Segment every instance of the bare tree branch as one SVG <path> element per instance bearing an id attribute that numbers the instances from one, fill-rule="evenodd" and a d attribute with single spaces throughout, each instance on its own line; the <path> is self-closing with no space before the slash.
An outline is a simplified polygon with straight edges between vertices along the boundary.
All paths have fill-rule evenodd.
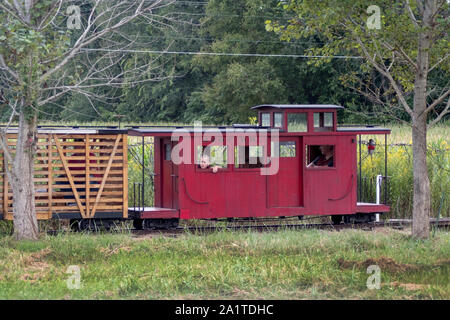
<path id="1" fill-rule="evenodd" d="M 445 115 L 450 114 L 450 98 L 449 98 L 446 105 L 445 109 L 432 121 L 428 124 L 427 128 L 430 128 L 440 121 Z"/>
<path id="2" fill-rule="evenodd" d="M 450 95 L 450 89 L 449 89 L 438 98 L 431 104 L 426 108 L 424 112 L 427 113 L 434 109 L 435 107 L 444 101 L 446 97 Z"/>
<path id="3" fill-rule="evenodd" d="M 369 53 L 366 47 L 359 37 L 357 35 L 356 39 L 358 43 L 361 47 L 365 56 L 372 66 L 373 66 L 382 74 L 389 80 L 399 99 L 402 105 L 410 116 L 412 116 L 413 112 L 407 102 L 402 91 L 399 87 L 397 83 L 390 73 L 387 71 L 385 67 L 383 68 L 376 62 L 375 57 L 372 57 Z"/>

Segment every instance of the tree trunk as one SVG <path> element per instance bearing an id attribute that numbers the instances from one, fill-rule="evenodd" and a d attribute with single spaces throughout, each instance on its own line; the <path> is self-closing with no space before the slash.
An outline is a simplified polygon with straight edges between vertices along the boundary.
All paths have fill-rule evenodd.
<path id="1" fill-rule="evenodd" d="M 433 0 L 424 1 L 423 12 L 423 25 L 424 29 L 419 33 L 418 40 L 417 69 L 414 87 L 414 100 L 412 124 L 413 154 L 413 173 L 414 183 L 413 206 L 413 215 L 412 234 L 414 237 L 424 239 L 429 237 L 430 231 L 430 226 L 429 222 L 431 206 L 431 200 L 430 183 L 428 175 L 426 154 L 427 152 L 427 116 L 425 112 L 427 106 L 426 102 L 427 92 L 427 81 L 429 66 L 429 52 L 431 48 L 431 41 L 430 28 L 432 21 L 432 12 L 434 12 L 435 4 Z"/>
<path id="2" fill-rule="evenodd" d="M 430 217 L 431 202 L 430 198 L 431 194 L 430 189 L 430 181 L 429 181 L 426 158 L 427 145 L 426 140 L 426 117 L 416 119 L 413 124 L 412 134 L 413 142 L 413 173 L 414 183 L 413 206 L 413 213 L 412 236 L 419 238 L 424 239 L 429 237 L 430 231 L 429 217 Z"/>
<path id="3" fill-rule="evenodd" d="M 37 138 L 37 133 L 36 116 L 28 120 L 22 111 L 19 118 L 18 138 L 16 145 L 16 153 L 14 158 L 14 162 L 12 166 L 12 179 L 11 184 L 13 192 L 13 197 L 14 203 L 13 207 L 14 219 L 14 235 L 19 240 L 25 239 L 36 240 L 38 237 L 38 226 L 35 206 L 34 171 L 34 156 L 36 152 Z"/>

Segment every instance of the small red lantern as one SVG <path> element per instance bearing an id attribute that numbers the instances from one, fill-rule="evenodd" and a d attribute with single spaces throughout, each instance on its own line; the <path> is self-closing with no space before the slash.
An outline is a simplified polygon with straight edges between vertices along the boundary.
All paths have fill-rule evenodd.
<path id="1" fill-rule="evenodd" d="M 373 153 L 374 153 L 376 145 L 375 141 L 372 139 L 370 139 L 368 143 L 368 153 L 371 157 Z"/>

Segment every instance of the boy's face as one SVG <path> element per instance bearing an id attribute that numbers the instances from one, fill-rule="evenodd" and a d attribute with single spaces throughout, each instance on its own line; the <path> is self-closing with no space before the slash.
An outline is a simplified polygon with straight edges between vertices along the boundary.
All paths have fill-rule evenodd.
<path id="1" fill-rule="evenodd" d="M 210 164 L 209 157 L 205 156 L 203 156 L 200 161 L 200 168 L 205 169 L 207 169 L 208 168 Z"/>
<path id="2" fill-rule="evenodd" d="M 331 147 L 327 145 L 321 145 L 319 148 L 322 154 L 325 155 L 331 152 Z"/>

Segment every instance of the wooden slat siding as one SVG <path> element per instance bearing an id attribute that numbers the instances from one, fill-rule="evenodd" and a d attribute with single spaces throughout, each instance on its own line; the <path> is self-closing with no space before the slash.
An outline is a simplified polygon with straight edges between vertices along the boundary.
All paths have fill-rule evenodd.
<path id="1" fill-rule="evenodd" d="M 48 136 L 48 151 L 49 149 L 48 156 L 48 204 L 49 202 L 48 209 L 48 219 L 52 218 L 53 209 L 52 211 L 53 197 L 53 151 L 52 136 Z"/>
<path id="2" fill-rule="evenodd" d="M 99 192 L 96 198 L 94 206 L 92 210 L 91 215 L 92 217 L 95 216 L 95 211 L 96 213 L 98 203 L 99 203 L 104 186 L 105 186 L 108 175 L 111 168 L 111 165 L 114 159 L 121 137 L 121 135 L 117 135 L 117 136 L 114 148 L 110 157 L 106 171 L 103 177 L 103 179 L 100 187 Z"/>
<path id="3" fill-rule="evenodd" d="M 86 141 L 80 142 L 73 142 L 74 139 L 88 139 L 87 135 L 39 134 L 39 138 L 34 178 L 36 189 L 46 189 L 46 192 L 36 192 L 35 201 L 38 219 L 49 219 L 51 214 L 69 212 L 83 214 L 78 205 L 77 194 L 84 211 L 87 207 L 90 213 L 85 217 L 91 217 L 96 198 L 100 195 L 96 208 L 96 212 L 109 212 L 113 211 L 123 216 L 128 213 L 124 190 L 127 194 L 127 170 L 122 167 L 127 164 L 127 146 L 122 143 L 127 143 L 125 135 L 121 135 L 116 152 L 111 159 L 111 155 L 118 135 L 89 134 L 89 142 L 88 155 L 86 159 Z M 7 212 L 6 219 L 13 220 L 12 206 L 13 202 L 11 189 L 6 185 L 6 199 L 0 199 L 0 211 L 6 207 Z M 106 172 L 107 175 L 102 192 L 98 192 Z M 8 135 L 10 146 L 15 145 L 13 136 Z M 0 198 L 5 195 L 4 186 L 0 185 Z M 81 156 L 72 149 L 77 146 L 81 150 Z M 79 165 L 72 165 L 71 160 L 81 160 Z M 4 159 L 0 153 L 0 172 Z M 78 167 L 82 170 L 73 171 L 71 167 Z M 73 199 L 65 199 L 64 196 L 71 196 Z M 97 160 L 99 162 L 94 165 L 93 160 Z M 91 165 L 85 168 L 85 162 Z M 63 156 L 64 162 L 60 157 L 61 152 Z M 99 183 L 94 186 L 93 181 Z M 67 191 L 58 191 L 62 189 L 67 189 Z M 67 184 L 58 184 L 63 181 Z M 60 148 L 55 144 L 59 142 Z M 84 201 L 85 195 L 88 203 Z M 69 175 L 66 173 L 69 167 Z M 73 185 L 70 183 L 70 175 Z M 90 189 L 95 187 L 95 191 Z"/>
<path id="4" fill-rule="evenodd" d="M 85 200 L 86 216 L 89 217 L 90 205 L 89 206 L 90 198 L 90 136 L 86 134 L 85 141 L 85 155 L 86 159 L 85 164 L 85 194 L 86 192 Z"/>
<path id="5" fill-rule="evenodd" d="M 122 136 L 123 144 L 122 142 L 123 166 L 123 186 L 124 184 L 123 193 L 123 218 L 128 218 L 128 155 L 127 157 L 128 149 L 128 139 L 127 141 L 128 136 L 124 134 Z"/>
<path id="6" fill-rule="evenodd" d="M 115 198 L 114 195 L 110 195 L 110 197 L 104 197 L 104 195 L 102 192 L 102 197 L 99 202 L 100 203 L 112 204 L 113 203 L 122 203 L 122 194 L 118 194 Z M 71 203 L 76 204 L 76 200 L 74 199 L 62 199 L 54 198 L 56 199 L 52 199 L 53 204 L 64 203 Z M 48 204 L 50 200 L 46 199 L 35 199 L 35 203 L 43 203 Z M 93 208 L 93 204 L 91 203 L 89 207 L 89 208 Z M 12 203 L 12 200 L 10 200 L 9 203 Z"/>
<path id="7" fill-rule="evenodd" d="M 117 171 L 117 167 L 111 167 L 110 176 L 111 174 L 115 175 L 119 175 L 121 176 L 123 175 L 123 171 L 121 167 Z M 94 170 L 92 169 L 96 169 L 92 167 L 93 164 L 91 164 L 91 167 L 88 172 L 93 175 L 94 174 L 99 174 L 103 175 L 106 171 L 107 170 Z M 46 176 L 50 174 L 50 171 L 43 171 L 35 170 L 35 175 L 41 175 Z M 65 174 L 65 170 L 52 170 L 53 175 L 58 175 Z M 86 170 L 77 170 L 77 174 L 86 174 Z M 94 165 L 97 166 L 97 164 Z M 63 167 L 62 164 L 61 167 Z"/>
<path id="8" fill-rule="evenodd" d="M 122 168 L 122 163 L 114 163 L 110 166 L 113 168 Z M 107 163 L 96 163 L 95 166 L 100 168 L 101 167 L 107 167 Z M 45 168 L 48 166 L 45 164 L 35 164 L 35 168 Z M 63 168 L 63 166 L 64 165 L 55 163 L 53 166 L 55 168 Z M 54 171 L 54 175 L 55 174 L 58 172 Z M 92 156 L 91 159 L 92 160 L 93 160 Z M 0 159 L 1 161 L 4 159 Z"/>
<path id="9" fill-rule="evenodd" d="M 122 182 L 123 178 L 121 176 L 119 177 L 111 177 L 110 175 L 107 182 L 110 183 L 118 182 Z M 76 182 L 83 182 L 85 181 L 85 177 L 73 177 L 72 180 Z M 55 178 L 52 180 L 57 181 L 62 181 L 69 182 L 69 179 L 66 177 L 62 177 L 58 178 Z M 35 183 L 36 182 L 46 182 L 48 178 L 34 178 Z M 99 177 L 90 177 L 91 181 L 96 181 L 101 182 L 103 178 Z M 78 185 L 77 188 L 82 188 L 82 186 Z M 76 172 L 77 176 L 80 173 Z"/>
<path id="10" fill-rule="evenodd" d="M 66 161 L 66 159 L 64 155 L 61 151 L 62 150 L 58 140 L 59 138 L 54 135 L 53 135 L 60 157 L 66 171 L 66 174 L 68 178 L 74 195 L 77 202 L 78 207 L 83 218 L 87 218 L 79 196 L 75 185 L 68 165 Z"/>
<path id="11" fill-rule="evenodd" d="M 91 156 L 91 160 L 109 160 L 110 157 L 108 156 Z M 70 156 L 70 155 L 66 157 L 68 157 L 72 160 L 85 160 L 85 157 L 83 156 Z M 42 161 L 47 160 L 47 157 L 36 157 L 35 159 L 39 161 Z M 119 160 L 122 161 L 122 156 L 118 156 L 115 160 Z M 63 154 L 65 153 L 63 152 L 62 152 Z"/>

